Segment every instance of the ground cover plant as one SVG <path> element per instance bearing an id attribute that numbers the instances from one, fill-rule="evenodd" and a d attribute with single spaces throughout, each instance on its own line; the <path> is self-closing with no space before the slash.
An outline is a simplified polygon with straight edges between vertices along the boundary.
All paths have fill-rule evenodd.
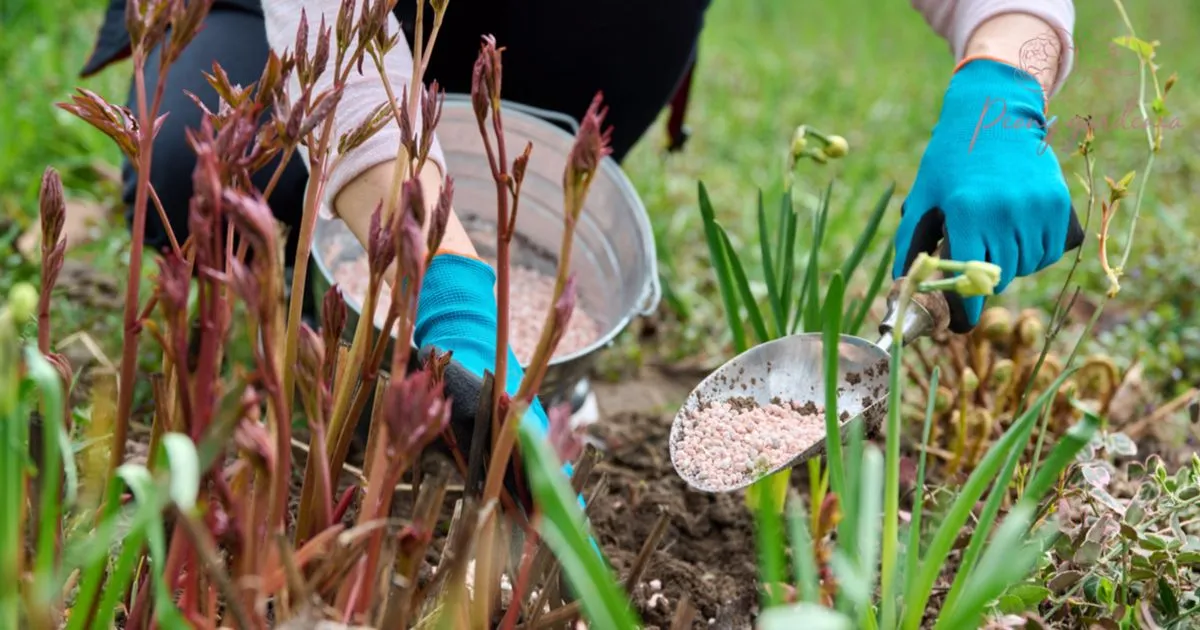
<path id="1" fill-rule="evenodd" d="M 1083 250 L 1068 274 L 1047 274 L 1049 321 L 1000 306 L 976 335 L 908 347 L 893 372 L 899 383 L 882 440 L 856 435 L 821 464 L 766 480 L 743 496 L 704 497 L 686 491 L 665 465 L 661 424 L 635 413 L 598 428 L 609 451 L 602 462 L 580 458 L 576 476 L 594 523 L 586 530 L 556 460 L 579 449 L 565 431 L 551 453 L 514 448 L 543 510 L 523 513 L 494 468 L 482 471 L 465 451 L 448 471 L 418 466 L 415 446 L 395 443 L 388 406 L 368 408 L 361 392 L 423 392 L 416 379 L 438 380 L 437 362 L 395 385 L 396 370 L 353 374 L 352 351 L 373 361 L 380 342 L 368 326 L 352 348 L 339 347 L 333 329 L 308 330 L 274 301 L 284 280 L 268 256 L 237 257 L 270 249 L 271 230 L 245 224 L 258 193 L 221 178 L 221 208 L 235 221 L 236 245 L 181 243 L 179 259 L 201 273 L 184 299 L 164 307 L 165 281 L 183 278 L 179 265 L 145 258 L 139 288 L 146 323 L 131 370 L 139 387 L 124 404 L 117 368 L 83 370 L 71 352 L 81 320 L 96 347 L 122 359 L 122 317 L 93 317 L 54 287 L 73 280 L 69 202 L 57 195 L 59 173 L 67 191 L 104 188 L 90 168 L 38 157 L 4 175 L 25 178 L 5 203 L 43 217 L 5 226 L 12 242 L 36 228 L 35 256 L 4 269 L 6 379 L 28 383 L 2 408 L 9 444 L 29 444 L 32 465 L 6 451 L 6 502 L 27 520 L 6 522 L 9 554 L 4 569 L 28 585 L 2 612 L 34 615 L 31 623 L 105 627 L 106 622 L 211 625 L 214 614 L 230 627 L 339 620 L 359 608 L 446 623 L 553 625 L 583 615 L 595 627 L 627 627 L 635 615 L 648 626 L 745 627 L 756 614 L 760 624 L 971 626 L 964 618 L 1004 627 L 1186 627 L 1194 612 L 1194 470 L 1187 450 L 1167 448 L 1154 425 L 1186 414 L 1194 395 L 1186 383 L 1170 383 L 1162 405 L 1159 394 L 1128 401 L 1152 374 L 1186 369 L 1186 337 L 1143 320 L 1123 324 L 1131 294 L 1172 296 L 1181 274 L 1152 262 L 1177 246 L 1163 241 L 1171 194 L 1189 160 L 1164 151 L 1146 168 L 1113 157 L 1112 149 L 1139 143 L 1099 124 L 1083 167 L 1092 236 L 1105 216 L 1115 229 L 1146 207 L 1137 230 L 1115 231 L 1107 250 L 1123 300 L 1105 297 L 1110 284 L 1096 249 Z M 871 335 L 889 256 L 885 239 L 865 235 L 889 229 L 892 188 L 878 184 L 881 158 L 921 149 L 902 134 L 876 133 L 896 115 L 884 108 L 875 124 L 856 101 L 871 90 L 826 82 L 817 101 L 833 105 L 820 126 L 846 130 L 852 152 L 817 169 L 842 168 L 838 184 L 792 185 L 778 192 L 756 172 L 733 184 L 722 170 L 675 158 L 676 182 L 648 185 L 664 167 L 636 154 L 629 169 L 653 205 L 695 209 L 654 214 L 662 244 L 709 236 L 697 250 L 659 246 L 678 308 L 657 326 L 676 354 L 697 337 L 743 346 L 794 330 Z M 375 417 L 369 453 L 401 453 L 392 467 L 365 462 L 340 475 L 338 433 L 358 411 Z M 157 408 L 207 380 L 224 392 L 206 430 L 186 416 L 194 407 Z M 759 154 L 733 153 L 753 165 L 807 113 L 749 131 L 730 148 L 760 143 Z M 715 28 L 717 42 L 747 37 L 746 24 L 779 23 L 779 6 L 766 2 Z M 402 186 L 379 214 L 380 232 L 404 233 L 413 191 Z M 223 366 L 200 378 L 178 347 L 181 330 L 188 341 L 226 338 L 200 366 Z M 121 403 L 129 406 L 127 456 L 114 472 L 106 449 Z M 318 534 L 302 543 L 289 505 L 275 521 L 280 495 L 309 502 Z M 216 113 L 210 143 L 255 107 L 277 108 L 248 86 L 242 111 Z M 444 500 L 461 492 L 444 477 L 472 475 L 498 502 Z M 245 151 L 323 141 L 317 117 L 307 139 L 246 139 Z M 840 32 L 842 22 L 818 6 L 800 28 Z M 1024 557 L 1006 583 L 991 573 L 998 551 Z M 503 529 L 541 528 L 509 559 Z M 400 106 L 386 125 L 431 94 L 397 87 Z M 118 233 L 89 253 L 95 261 L 122 250 L 128 237 Z M 590 532 L 617 571 L 618 586 L 590 552 Z M 179 322 L 209 321 L 221 302 L 230 312 L 212 328 L 192 331 Z M 1112 188 L 1102 194 L 1092 164 L 1112 164 Z M 1168 318 L 1186 332 L 1187 300 L 1174 300 Z M 1184 80 L 1170 92 L 1170 109 L 1190 107 Z M 305 448 L 283 445 L 286 420 L 306 419 L 293 430 Z M 378 582 L 362 581 L 372 557 L 387 567 Z M 809 158 L 834 142 L 804 133 Z M 219 483 L 223 475 L 247 491 L 232 501 Z M 748 204 L 746 180 L 763 186 L 762 204 Z M 293 106 L 303 124 L 323 98 Z M 261 330 L 274 349 L 247 356 Z M 710 139 L 730 134 L 709 111 Z M 269 571 L 269 585 L 247 587 L 245 577 Z M 213 468 L 221 437 L 235 445 Z M 579 603 L 563 602 L 562 574 Z M 103 155 L 112 145 L 80 132 Z M 297 477 L 280 484 L 286 456 Z M 312 593 L 325 595 L 324 606 L 304 606 Z M 377 614 L 350 621 L 395 624 Z M 405 296 L 400 291 L 396 318 L 403 325 Z M 1030 528 L 1057 520 L 1058 533 Z M 1121 47 L 1136 74 L 1137 52 Z M 402 486 L 395 498 L 371 489 Z M 267 553 L 234 543 L 248 537 Z M 38 178 L 46 161 L 62 168 Z M 456 590 L 448 574 L 473 584 Z M 734 120 L 747 113 L 725 101 Z M 1124 27 L 1099 29 L 1102 41 Z M 301 392 L 294 401 L 271 388 Z M 499 120 L 489 109 L 484 132 Z M 1180 142 L 1167 127 L 1163 144 Z M 375 280 L 380 297 L 394 289 Z M 709 85 L 737 74 L 717 72 Z M 928 566 L 948 567 L 930 579 Z M 874 150 L 909 143 L 903 151 Z"/>

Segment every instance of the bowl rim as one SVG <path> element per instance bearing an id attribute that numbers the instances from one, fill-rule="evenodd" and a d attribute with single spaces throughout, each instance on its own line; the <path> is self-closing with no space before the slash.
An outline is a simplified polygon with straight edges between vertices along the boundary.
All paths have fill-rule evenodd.
<path id="1" fill-rule="evenodd" d="M 611 156 L 604 156 L 598 168 L 612 181 L 623 200 L 631 206 L 640 229 L 642 238 L 642 251 L 646 256 L 647 274 L 641 293 L 630 310 L 591 343 L 568 354 L 552 356 L 548 365 L 560 365 L 593 355 L 626 329 L 635 316 L 649 316 L 655 312 L 661 301 L 661 288 L 654 234 L 645 205 L 628 177 Z M 501 104 L 505 117 L 513 117 L 543 128 L 549 133 L 556 134 L 569 143 L 573 142 L 574 136 L 539 115 L 544 114 L 559 118 L 578 127 L 573 118 L 564 114 L 540 109 L 501 99 Z M 330 217 L 318 216 L 314 226 L 313 236 L 314 242 L 310 250 L 311 262 L 316 265 L 327 286 L 326 291 L 336 285 L 332 271 L 326 263 L 323 253 L 316 243 L 325 226 L 341 220 L 335 216 Z M 446 93 L 442 110 L 444 116 L 447 111 L 465 111 L 474 117 L 468 94 Z M 343 290 L 342 298 L 359 319 L 363 316 L 361 303 Z M 371 318 L 377 331 L 382 333 L 382 327 L 372 314 Z M 396 340 L 398 333 L 390 332 L 391 339 Z"/>

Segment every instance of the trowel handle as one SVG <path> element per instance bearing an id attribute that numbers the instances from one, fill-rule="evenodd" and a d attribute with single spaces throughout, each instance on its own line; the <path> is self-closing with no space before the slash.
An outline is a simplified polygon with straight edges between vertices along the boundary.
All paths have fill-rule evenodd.
<path id="1" fill-rule="evenodd" d="M 906 272 L 921 252 L 933 255 L 936 251 L 938 258 L 951 259 L 949 252 L 949 241 L 945 229 L 944 216 L 939 208 L 934 208 L 927 213 L 928 221 L 922 221 L 925 229 L 917 228 L 926 235 L 919 239 L 915 239 L 905 263 Z M 969 321 L 962 296 L 953 291 L 944 291 L 943 297 L 949 312 L 948 328 L 952 333 L 961 334 L 970 332 L 976 325 Z M 1064 248 L 1064 254 L 1080 247 L 1084 241 L 1086 236 L 1073 205 L 1070 210 Z"/>
<path id="2" fill-rule="evenodd" d="M 921 337 L 946 331 L 950 324 L 950 307 L 944 293 L 939 291 L 914 294 L 905 310 L 902 321 L 900 321 L 898 310 L 900 291 L 905 280 L 903 276 L 895 280 L 887 296 L 887 313 L 879 325 L 880 339 L 876 345 L 889 353 L 897 335 L 900 335 L 902 345 L 906 345 Z"/>

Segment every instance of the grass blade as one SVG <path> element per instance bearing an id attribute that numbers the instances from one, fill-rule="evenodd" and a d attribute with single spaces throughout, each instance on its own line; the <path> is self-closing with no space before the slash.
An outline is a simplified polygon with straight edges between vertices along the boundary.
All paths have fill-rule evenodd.
<path id="1" fill-rule="evenodd" d="M 784 239 L 781 257 L 781 301 L 783 305 L 785 317 L 789 314 L 794 286 L 795 260 L 795 248 L 798 226 L 798 217 L 793 207 L 792 195 L 789 189 L 781 201 L 781 213 L 787 217 L 787 224 L 782 236 Z"/>
<path id="2" fill-rule="evenodd" d="M 758 553 L 760 578 L 764 588 L 763 599 L 763 610 L 783 604 L 781 588 L 785 582 L 784 569 L 786 564 L 782 518 L 782 505 L 776 502 L 777 493 L 770 490 L 770 484 L 775 479 L 773 475 L 762 479 L 752 486 L 757 495 L 754 508 L 755 536 Z"/>
<path id="3" fill-rule="evenodd" d="M 1027 577 L 1033 569 L 1039 557 L 1055 533 L 1056 528 L 1049 524 L 1043 527 L 1029 540 L 1024 540 L 1034 515 L 1034 506 L 1027 504 L 1019 504 L 1004 519 L 979 566 L 979 570 L 974 571 L 962 598 L 954 608 L 943 608 L 944 613 L 939 618 L 934 630 L 977 627 L 989 604 L 1003 593 L 1005 589 Z"/>
<path id="4" fill-rule="evenodd" d="M 868 599 L 858 602 L 859 626 L 866 627 L 872 611 L 869 595 L 875 593 L 876 569 L 880 546 L 880 533 L 883 495 L 884 459 L 878 448 L 869 445 L 863 454 L 862 463 L 861 485 L 858 489 L 859 500 L 857 520 L 857 533 L 859 558 L 857 573 L 864 584 Z"/>
<path id="5" fill-rule="evenodd" d="M 990 533 L 990 525 L 995 522 L 1023 449 L 1016 449 L 1010 454 L 1004 470 L 998 478 L 986 504 L 980 514 L 979 523 L 960 562 L 958 573 L 943 605 L 948 609 L 952 608 L 963 594 L 963 590 Z M 1073 460 L 1076 454 L 1086 445 L 1100 425 L 1099 419 L 1093 414 L 1085 412 L 1083 420 L 1075 425 L 1063 436 L 1023 493 L 1020 502 L 1030 503 L 1034 508 L 1057 478 Z"/>
<path id="6" fill-rule="evenodd" d="M 877 266 L 870 285 L 860 304 L 857 312 L 853 317 L 850 326 L 847 330 L 848 333 L 857 335 L 861 330 L 864 322 L 873 302 L 881 290 L 885 279 L 891 267 L 890 263 L 894 249 L 894 244 L 889 244 Z"/>
<path id="7" fill-rule="evenodd" d="M 804 500 L 794 491 L 789 497 L 788 522 L 796 589 L 801 602 L 817 603 L 819 595 L 819 579 L 813 552 L 813 542 L 808 526 L 808 516 L 804 508 Z"/>
<path id="8" fill-rule="evenodd" d="M 833 185 L 831 181 L 822 197 L 815 223 L 812 247 L 808 265 L 806 269 L 804 293 L 808 299 L 798 303 L 796 318 L 792 325 L 793 332 L 798 328 L 803 310 L 803 324 L 806 331 L 813 331 L 821 329 L 820 319 L 821 309 L 819 294 L 817 289 L 820 279 L 820 260 L 819 253 L 824 241 L 828 212 L 829 200 Z"/>
<path id="9" fill-rule="evenodd" d="M 1014 448 L 1020 448 L 1027 442 L 1039 412 L 1057 393 L 1059 387 L 1076 369 L 1065 369 L 1051 385 L 1042 393 L 1031 407 L 1015 421 L 998 441 L 993 444 L 961 489 L 945 518 L 939 526 L 922 561 L 915 587 L 906 596 L 906 607 L 902 627 L 908 630 L 917 630 L 934 584 L 956 539 L 969 517 L 974 506 L 995 477 L 1003 461 Z"/>
<path id="10" fill-rule="evenodd" d="M 777 283 L 773 260 L 769 240 L 769 231 L 767 226 L 763 195 L 760 188 L 757 200 L 757 215 L 759 238 L 764 278 L 767 285 L 768 297 L 775 324 L 776 336 L 783 336 L 786 332 L 787 319 L 780 296 L 781 287 Z"/>
<path id="11" fill-rule="evenodd" d="M 922 448 L 918 459 L 917 474 L 914 490 L 914 503 L 910 523 L 908 544 L 905 550 L 906 563 L 904 577 L 900 586 L 903 590 L 894 599 L 882 601 L 882 628 L 894 628 L 896 619 L 896 601 L 912 590 L 917 575 L 918 563 L 921 557 L 920 550 L 922 519 L 924 500 L 923 494 L 926 474 L 927 452 L 932 426 L 936 397 L 928 397 L 921 442 Z M 935 365 L 930 376 L 930 391 L 936 392 L 940 377 L 940 366 Z"/>
<path id="12" fill-rule="evenodd" d="M 842 455 L 842 447 L 840 425 L 837 408 L 837 399 L 839 383 L 839 356 L 842 306 L 844 295 L 844 288 L 841 274 L 836 272 L 830 282 L 830 286 L 826 297 L 823 333 L 825 400 L 826 451 L 832 491 L 844 499 L 845 481 L 845 471 Z"/>
<path id="13" fill-rule="evenodd" d="M 732 274 L 751 324 L 761 344 L 771 339 L 762 316 L 752 292 L 739 258 L 726 232 L 720 225 L 716 223 L 715 227 L 724 247 Z"/>
<path id="14" fill-rule="evenodd" d="M 39 472 L 38 484 L 40 488 L 38 527 L 34 566 L 36 589 L 34 605 L 49 608 L 53 606 L 54 584 L 57 572 L 56 559 L 62 511 L 62 465 L 63 456 L 59 434 L 64 430 L 63 415 L 64 409 L 62 385 L 60 375 L 34 346 L 25 347 L 26 376 L 40 395 L 43 438 L 42 468 Z"/>
<path id="15" fill-rule="evenodd" d="M 790 187 L 782 191 L 779 208 L 779 213 L 776 228 L 778 232 L 777 235 L 775 252 L 777 253 L 775 276 L 781 280 L 784 276 L 784 270 L 789 265 L 785 259 L 786 241 L 790 224 L 795 221 L 795 214 L 792 201 L 792 190 Z M 788 313 L 790 308 L 788 301 L 781 299 L 785 317 Z M 780 283 L 781 294 L 786 289 L 786 285 Z"/>
<path id="16" fill-rule="evenodd" d="M 626 630 L 640 627 L 640 621 L 630 606 L 628 598 L 594 545 L 584 513 L 558 460 L 544 436 L 528 423 L 522 422 L 518 427 L 522 459 L 526 466 L 529 485 L 541 515 L 539 528 L 544 541 L 554 553 L 571 585 L 580 598 L 583 610 L 592 627 Z"/>
<path id="17" fill-rule="evenodd" d="M 1083 412 L 1083 418 L 1069 429 L 1063 436 L 1059 437 L 1055 446 L 1025 489 L 1019 502 L 1038 503 L 1054 484 L 1065 469 L 1074 461 L 1075 457 L 1092 439 L 1101 426 L 1101 419 L 1092 412 L 1078 406 Z"/>
<path id="18" fill-rule="evenodd" d="M 894 181 L 881 195 L 870 215 L 865 229 L 858 238 L 853 250 L 843 263 L 841 269 L 842 275 L 849 282 L 869 247 L 876 233 L 894 192 L 895 186 Z"/>
<path id="19" fill-rule="evenodd" d="M 714 271 L 717 277 L 719 291 L 726 311 L 726 315 L 733 337 L 735 352 L 740 353 L 748 348 L 744 330 L 740 319 L 738 306 L 732 283 L 723 245 L 717 233 L 714 212 L 704 184 L 701 181 L 698 185 L 699 195 L 699 204 L 706 237 Z"/>

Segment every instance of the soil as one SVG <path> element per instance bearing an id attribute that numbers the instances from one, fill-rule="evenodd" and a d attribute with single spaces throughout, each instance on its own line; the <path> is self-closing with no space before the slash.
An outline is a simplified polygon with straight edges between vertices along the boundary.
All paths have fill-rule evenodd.
<path id="1" fill-rule="evenodd" d="M 744 493 L 712 494 L 691 491 L 671 467 L 668 444 L 670 427 L 674 412 L 669 399 L 681 400 L 693 383 L 655 373 L 618 385 L 596 385 L 603 417 L 591 431 L 606 451 L 592 478 L 606 473 L 608 482 L 601 495 L 590 504 L 589 512 L 599 543 L 618 573 L 626 574 L 663 509 L 670 517 L 667 532 L 632 595 L 647 628 L 668 628 L 682 597 L 686 594 L 696 612 L 692 626 L 699 628 L 743 629 L 752 627 L 752 615 L 757 611 L 757 574 L 752 519 L 743 501 Z M 610 409 L 604 402 L 611 400 L 622 401 Z"/>

